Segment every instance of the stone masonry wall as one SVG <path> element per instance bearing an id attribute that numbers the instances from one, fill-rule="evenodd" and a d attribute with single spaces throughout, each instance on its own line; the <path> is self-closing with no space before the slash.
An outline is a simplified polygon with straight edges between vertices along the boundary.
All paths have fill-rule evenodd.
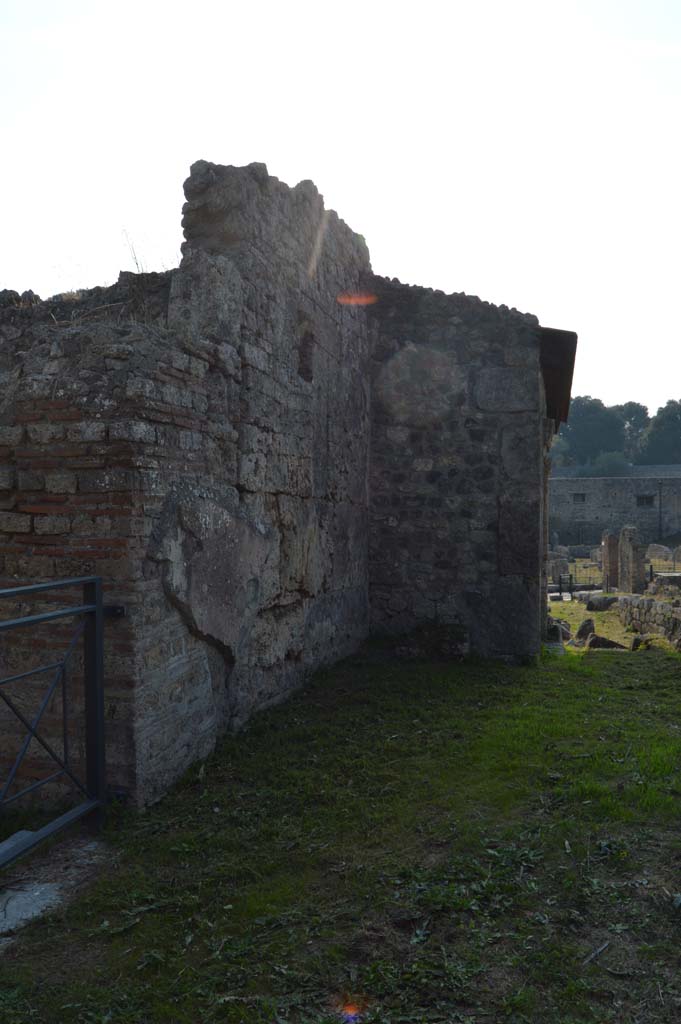
<path id="1" fill-rule="evenodd" d="M 618 547 L 618 588 L 626 593 L 643 593 L 646 588 L 645 561 L 645 545 L 641 543 L 637 528 L 632 526 L 625 526 L 620 533 Z"/>
<path id="2" fill-rule="evenodd" d="M 151 801 L 194 760 L 210 751 L 220 730 L 241 724 L 253 710 L 283 698 L 312 669 L 352 651 L 368 627 L 367 558 L 368 342 L 363 312 L 337 302 L 337 295 L 355 291 L 369 264 L 366 246 L 324 204 L 309 181 L 289 190 L 256 164 L 247 169 L 220 168 L 200 162 L 186 184 L 184 257 L 179 270 L 61 303 L 26 307 L 11 300 L 0 318 L 3 342 L 2 471 L 0 526 L 0 569 L 6 586 L 92 571 L 106 576 L 106 601 L 125 604 L 128 618 L 107 625 L 107 707 L 109 776 Z"/>
<path id="3" fill-rule="evenodd" d="M 463 630 L 472 650 L 486 656 L 518 657 L 539 651 L 541 638 L 541 571 L 545 541 L 543 509 L 546 425 L 539 365 L 539 333 L 536 319 L 462 295 L 451 295 L 389 281 L 373 282 L 378 301 L 370 307 L 373 327 L 370 568 L 372 629 L 399 634 L 432 624 L 451 629 L 453 640 Z"/>
<path id="4" fill-rule="evenodd" d="M 681 533 L 681 476 L 665 475 L 666 467 L 659 467 L 659 476 L 606 477 L 550 477 L 550 527 L 552 534 L 557 533 L 560 545 L 597 544 L 605 529 L 619 530 L 624 523 L 636 525 L 645 544 L 660 540 L 660 524 L 662 539 Z M 662 504 L 660 517 L 660 497 Z"/>
<path id="5" fill-rule="evenodd" d="M 617 588 L 619 585 L 619 538 L 618 534 L 608 531 L 604 531 L 602 538 L 602 565 L 605 589 Z"/>
<path id="6" fill-rule="evenodd" d="M 622 623 L 636 632 L 661 635 L 675 643 L 681 642 L 681 598 L 673 601 L 659 601 L 648 596 L 623 596 L 618 599 L 617 612 Z"/>
<path id="7" fill-rule="evenodd" d="M 100 573 L 106 580 L 106 603 L 126 605 L 127 618 L 107 623 L 105 651 L 107 750 L 110 777 L 120 789 L 133 790 L 136 780 L 135 716 L 137 687 L 143 663 L 136 634 L 145 616 L 142 591 L 145 560 L 145 509 L 141 486 L 147 447 L 137 447 L 139 430 L 132 399 L 126 395 L 127 376 L 144 363 L 148 342 L 163 338 L 169 290 L 169 275 L 122 275 L 119 285 L 41 304 L 4 292 L 0 311 L 0 586 L 13 586 Z M 1 635 L 0 673 L 22 671 L 53 660 L 55 652 L 67 644 L 74 622 Z M 45 690 L 45 677 L 37 677 L 15 686 L 12 695 L 31 718 Z M 8 762 L 23 737 L 14 719 L 5 712 L 0 718 L 1 761 Z M 61 751 L 59 701 L 54 701 L 42 726 L 51 743 Z M 76 697 L 72 722 L 76 749 L 82 745 L 79 726 L 78 671 L 69 673 L 69 689 Z M 28 780 L 45 774 L 40 749 L 33 743 L 26 766 Z M 46 603 L 33 601 L 12 607 L 3 599 L 0 614 L 36 612 Z M 80 603 L 78 590 L 56 593 L 50 602 L 58 607 Z M 177 444 L 182 429 L 168 417 L 162 428 Z"/>
<path id="8" fill-rule="evenodd" d="M 106 602 L 125 606 L 126 618 L 107 621 L 105 651 L 108 779 L 113 788 L 129 790 L 141 804 L 158 798 L 191 762 L 209 753 L 221 731 L 241 726 L 254 711 L 282 699 L 315 668 L 354 652 L 370 628 L 391 636 L 435 629 L 446 654 L 463 650 L 519 660 L 539 652 L 544 611 L 542 565 L 546 541 L 545 456 L 550 431 L 539 360 L 540 332 L 536 319 L 468 297 L 409 287 L 372 275 L 365 242 L 325 207 L 312 182 L 289 189 L 259 165 L 232 169 L 198 161 L 185 185 L 183 260 L 179 268 L 166 274 L 122 275 L 117 285 L 40 302 L 31 294 L 0 293 L 0 587 L 89 574 L 103 576 Z M 0 672 L 30 668 L 69 639 L 62 629 L 0 645 Z M 1 762 L 16 750 L 16 734 L 0 714 Z M 59 736 L 58 707 L 52 707 L 45 724 L 46 736 Z M 30 770 L 41 775 L 39 755 Z"/>

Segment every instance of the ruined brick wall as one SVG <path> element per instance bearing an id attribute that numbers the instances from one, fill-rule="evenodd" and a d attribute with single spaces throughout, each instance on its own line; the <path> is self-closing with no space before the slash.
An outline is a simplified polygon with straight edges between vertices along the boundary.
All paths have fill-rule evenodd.
<path id="1" fill-rule="evenodd" d="M 595 477 L 552 476 L 550 480 L 550 529 L 557 534 L 560 545 L 595 544 L 606 529 L 619 530 L 623 524 L 630 523 L 637 526 L 645 543 L 651 543 L 661 538 L 672 537 L 681 532 L 681 476 L 678 471 L 681 467 L 636 467 L 640 472 L 630 477 Z"/>
<path id="2" fill-rule="evenodd" d="M 180 359 L 200 366 L 201 389 L 207 389 L 203 428 L 221 432 L 210 452 L 202 435 L 187 439 L 195 453 L 163 468 L 153 494 L 154 522 L 147 554 L 151 602 L 157 606 L 157 619 L 145 638 L 158 662 L 143 682 L 153 697 L 166 678 L 165 651 L 172 636 L 188 650 L 178 662 L 179 690 L 190 697 L 197 692 L 197 673 L 205 689 L 202 747 L 213 745 L 216 730 L 241 725 L 253 711 L 282 698 L 311 671 L 354 650 L 367 631 L 367 571 L 366 554 L 368 429 L 367 336 L 363 315 L 337 302 L 338 295 L 355 290 L 369 263 L 365 244 L 332 213 L 324 211 L 322 198 L 310 181 L 290 190 L 257 164 L 247 170 L 198 163 L 186 185 L 184 259 L 172 283 L 167 324 Z M 152 742 L 165 716 L 146 712 L 139 731 Z M 197 733 L 190 728 L 178 739 L 172 760 L 186 763 L 198 754 L 181 746 Z M 161 777 L 168 752 L 166 739 L 158 747 L 157 777 Z M 186 380 L 185 362 L 177 371 Z"/>
<path id="3" fill-rule="evenodd" d="M 110 779 L 134 789 L 140 799 L 153 800 L 195 759 L 210 751 L 220 730 L 242 723 L 252 711 L 284 696 L 306 673 L 355 649 L 368 628 L 367 559 L 368 338 L 363 314 L 336 301 L 341 293 L 356 291 L 369 260 L 365 244 L 324 206 L 311 182 L 289 190 L 256 164 L 247 169 L 219 168 L 200 162 L 186 185 L 184 257 L 180 269 L 154 280 L 122 281 L 119 288 L 67 302 L 26 308 L 12 300 L 2 314 L 3 374 L 0 570 L 5 585 L 93 572 L 105 576 L 107 601 L 126 605 L 127 619 L 107 625 L 107 712 Z"/>
<path id="4" fill-rule="evenodd" d="M 134 733 L 136 690 L 141 668 L 136 632 L 144 613 L 140 586 L 144 573 L 145 538 L 144 508 L 138 481 L 144 453 L 131 443 L 132 413 L 125 392 L 128 367 L 143 361 L 147 340 L 163 330 L 169 291 L 169 275 L 148 275 L 143 280 L 123 274 L 119 285 L 36 305 L 5 292 L 0 312 L 0 587 L 95 574 L 105 577 L 107 603 L 126 605 L 128 618 L 108 624 L 105 654 L 107 741 L 110 778 L 122 789 L 133 789 L 137 778 Z M 74 620 L 1 636 L 0 672 L 23 671 L 49 661 L 69 642 Z M 45 690 L 46 677 L 37 677 L 14 687 L 13 695 L 27 713 L 35 711 Z M 80 679 L 77 660 L 69 674 L 69 691 L 73 699 L 72 746 L 82 747 Z M 12 757 L 23 737 L 14 720 L 5 712 L 0 718 L 3 762 Z M 45 601 L 59 607 L 80 603 L 78 589 L 15 606 L 24 615 L 40 611 Z M 58 693 L 43 723 L 49 741 L 62 750 Z M 41 750 L 33 743 L 26 769 L 30 777 L 45 775 Z M 3 599 L 0 614 L 6 615 L 12 610 Z"/>
<path id="5" fill-rule="evenodd" d="M 534 318 L 470 298 L 401 285 L 372 275 L 365 243 L 330 211 L 310 181 L 289 189 L 258 165 L 233 169 L 199 161 L 185 185 L 183 260 L 179 269 L 164 274 L 122 275 L 118 285 L 44 302 L 0 292 L 0 586 L 89 574 L 103 575 L 107 603 L 125 605 L 126 617 L 106 624 L 106 704 L 109 781 L 145 803 L 159 797 L 189 764 L 211 750 L 220 731 L 241 726 L 252 712 L 282 698 L 314 669 L 354 651 L 371 628 L 392 635 L 436 628 L 441 654 L 469 648 L 488 657 L 525 658 L 539 651 L 543 613 L 542 557 L 546 533 L 544 470 L 548 432 L 539 359 L 540 330 Z M 0 647 L 0 669 L 32 665 L 36 650 L 28 640 Z M 7 755 L 6 720 L 0 716 L 0 738 Z M 377 301 L 366 307 L 354 301 L 369 292 Z M 51 636 L 44 646 L 64 644 L 66 635 Z M 48 729 L 58 730 L 56 708 Z"/>
<path id="6" fill-rule="evenodd" d="M 372 628 L 398 634 L 431 624 L 451 628 L 453 639 L 462 627 L 474 651 L 486 656 L 524 657 L 540 649 L 542 572 L 545 531 L 543 508 L 546 425 L 539 361 L 539 332 L 537 319 L 463 295 L 452 295 L 388 281 L 373 282 L 379 300 L 370 308 L 373 326 L 370 568 Z"/>

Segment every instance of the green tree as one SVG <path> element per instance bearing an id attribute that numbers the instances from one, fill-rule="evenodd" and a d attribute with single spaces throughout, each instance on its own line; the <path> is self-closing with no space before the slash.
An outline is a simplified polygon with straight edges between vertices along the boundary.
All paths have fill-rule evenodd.
<path id="1" fill-rule="evenodd" d="M 623 417 L 613 409 L 607 408 L 601 400 L 585 396 L 578 396 L 571 401 L 568 423 L 564 424 L 560 433 L 569 446 L 571 460 L 578 465 L 590 463 L 602 452 L 624 451 L 625 435 L 625 426 Z"/>
<path id="2" fill-rule="evenodd" d="M 623 452 L 601 452 L 585 470 L 585 474 L 589 476 L 611 477 L 624 476 L 630 475 L 631 469 L 631 464 L 628 460 Z"/>
<path id="3" fill-rule="evenodd" d="M 681 401 L 675 400 L 669 400 L 664 407 L 659 408 L 656 415 L 652 419 L 643 434 L 638 462 L 642 464 L 650 465 L 681 464 Z"/>
<path id="4" fill-rule="evenodd" d="M 647 407 L 638 402 L 630 401 L 623 404 L 608 407 L 620 415 L 624 423 L 624 452 L 628 459 L 635 460 L 640 450 L 643 433 L 650 423 L 650 418 Z"/>
<path id="5" fill-rule="evenodd" d="M 558 467 L 570 464 L 570 452 L 569 445 L 565 438 L 559 434 L 554 436 L 551 447 L 551 462 L 554 467 Z"/>

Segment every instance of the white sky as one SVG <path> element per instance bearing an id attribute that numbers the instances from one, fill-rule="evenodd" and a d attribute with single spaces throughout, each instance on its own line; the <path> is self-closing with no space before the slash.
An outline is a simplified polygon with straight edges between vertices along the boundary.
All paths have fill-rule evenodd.
<path id="1" fill-rule="evenodd" d="M 234 165 L 259 160 L 289 185 L 311 177 L 333 209 L 368 240 L 375 271 L 408 282 L 472 294 L 537 314 L 543 325 L 578 331 L 580 341 L 573 394 L 592 394 L 609 404 L 637 399 L 654 410 L 670 398 L 681 398 L 681 331 L 677 314 L 681 240 L 681 2 L 677 0 L 420 0 L 342 0 L 222 0 L 0 0 L 1 193 L 3 200 L 0 286 L 42 294 L 114 282 L 120 269 L 135 269 L 133 253 L 144 270 L 169 269 L 179 262 L 182 183 L 196 158 Z"/>

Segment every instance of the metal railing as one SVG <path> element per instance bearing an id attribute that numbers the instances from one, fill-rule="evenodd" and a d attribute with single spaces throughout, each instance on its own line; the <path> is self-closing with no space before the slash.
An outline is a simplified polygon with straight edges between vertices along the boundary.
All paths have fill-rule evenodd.
<path id="1" fill-rule="evenodd" d="M 610 590 L 610 578 L 608 574 L 604 573 L 602 567 L 594 563 L 577 560 L 570 563 L 570 572 L 571 586 L 574 590 L 601 588 L 606 592 Z M 674 559 L 666 561 L 661 559 L 650 560 L 645 560 L 645 574 L 647 582 L 651 582 L 657 577 L 677 577 L 681 572 L 681 564 Z M 559 588 L 560 592 L 569 589 L 562 579 Z"/>
<path id="2" fill-rule="evenodd" d="M 78 586 L 82 588 L 82 603 L 36 614 L 0 621 L 0 635 L 19 629 L 32 629 L 44 623 L 71 618 L 78 619 L 77 624 L 61 658 L 33 668 L 0 678 L 0 699 L 27 731 L 4 782 L 0 782 L 0 817 L 10 804 L 62 777 L 69 780 L 81 798 L 80 803 L 38 830 L 19 832 L 0 843 L 0 868 L 9 864 L 47 838 L 87 815 L 102 811 L 105 800 L 104 712 L 103 687 L 103 628 L 104 612 L 101 577 L 83 577 L 22 587 L 0 590 L 0 599 L 22 600 L 31 596 Z M 79 778 L 70 756 L 69 714 L 70 710 L 67 671 L 69 660 L 83 638 L 84 713 L 85 725 L 85 779 Z M 34 781 L 15 792 L 11 792 L 30 745 L 34 739 L 57 768 L 44 778 Z M 32 718 L 26 715 L 7 691 L 7 686 L 51 673 L 47 687 Z M 46 710 L 57 694 L 61 696 L 62 753 L 58 752 L 39 730 Z"/>

